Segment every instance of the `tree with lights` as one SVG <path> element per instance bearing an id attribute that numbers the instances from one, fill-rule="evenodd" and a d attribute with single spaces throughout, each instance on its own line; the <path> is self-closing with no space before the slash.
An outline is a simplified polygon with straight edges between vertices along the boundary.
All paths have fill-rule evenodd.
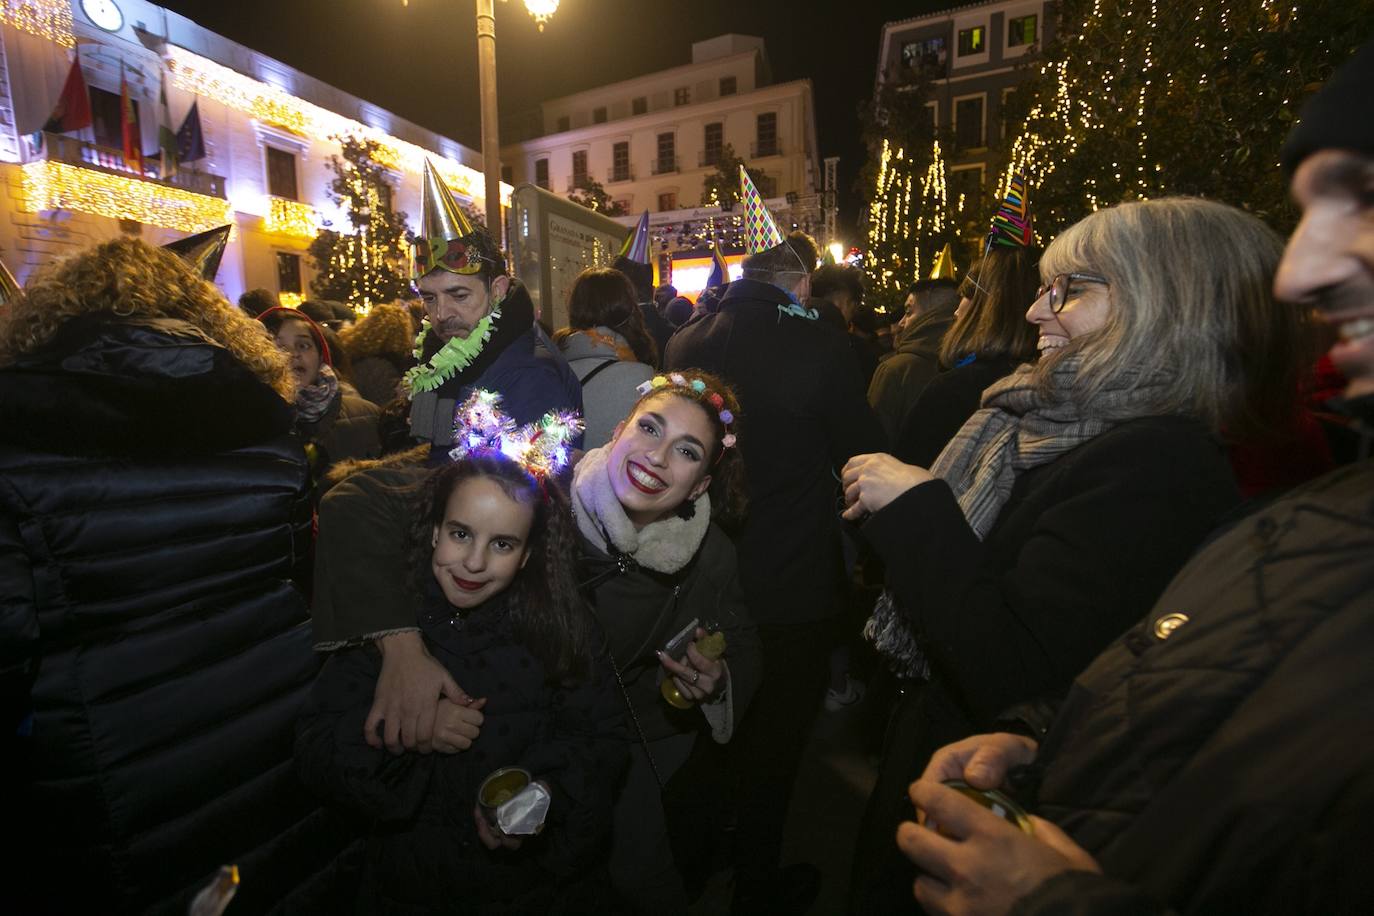
<path id="1" fill-rule="evenodd" d="M 1023 130 L 1003 153 L 1006 166 L 1028 174 L 1039 233 L 1046 239 L 1095 209 L 1126 200 L 1181 194 L 1205 196 L 1246 208 L 1283 231 L 1296 219 L 1278 163 L 1278 151 L 1304 100 L 1365 39 L 1374 16 L 1374 0 L 1327 3 L 1263 0 L 1061 0 L 1058 38 L 1046 48 L 1038 73 L 1019 89 L 1013 103 L 1028 113 Z"/>
<path id="2" fill-rule="evenodd" d="M 387 170 L 376 161 L 377 142 L 353 137 L 340 138 L 341 154 L 330 157 L 330 167 L 336 177 L 330 182 L 330 200 L 342 209 L 352 231 L 341 231 L 326 224 L 307 250 L 317 274 L 310 284 L 314 296 L 344 302 L 363 315 L 374 305 L 409 297 L 411 292 L 407 251 L 406 214 L 391 207 L 392 189 L 387 179 Z"/>
<path id="3" fill-rule="evenodd" d="M 617 201 L 613 200 L 603 186 L 593 178 L 589 176 L 579 182 L 577 186 L 568 197 L 571 201 L 599 213 L 612 217 L 625 215 L 627 211 Z"/>
<path id="4" fill-rule="evenodd" d="M 950 209 L 945 182 L 945 156 L 941 136 L 928 119 L 924 102 L 929 93 L 929 76 L 918 71 L 910 82 L 887 81 L 860 114 L 863 138 L 869 153 L 857 184 L 867 203 L 865 233 L 867 248 L 865 259 L 870 301 L 882 311 L 900 311 L 907 285 L 926 273 L 944 244 L 958 242 L 958 223 Z"/>
<path id="5" fill-rule="evenodd" d="M 768 193 L 765 189 L 771 187 L 771 182 L 764 170 L 750 167 L 735 154 L 732 144 L 724 143 L 719 158 L 715 164 L 715 170 L 703 178 L 703 192 L 700 205 L 704 207 L 717 206 L 730 211 L 741 198 L 739 170 L 743 165 L 755 187 L 764 193 Z"/>

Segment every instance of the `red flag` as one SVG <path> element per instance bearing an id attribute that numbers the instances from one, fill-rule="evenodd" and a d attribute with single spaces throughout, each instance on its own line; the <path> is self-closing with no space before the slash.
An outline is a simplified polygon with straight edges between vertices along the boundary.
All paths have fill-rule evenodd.
<path id="1" fill-rule="evenodd" d="M 43 126 L 42 130 L 55 133 L 62 133 L 76 130 L 91 125 L 93 121 L 88 92 L 80 63 L 78 49 L 57 102 L 48 120 Z"/>
<path id="2" fill-rule="evenodd" d="M 125 165 L 143 175 L 143 167 L 141 147 L 137 117 L 130 94 L 122 62 L 121 64 L 121 125 L 123 152 Z"/>

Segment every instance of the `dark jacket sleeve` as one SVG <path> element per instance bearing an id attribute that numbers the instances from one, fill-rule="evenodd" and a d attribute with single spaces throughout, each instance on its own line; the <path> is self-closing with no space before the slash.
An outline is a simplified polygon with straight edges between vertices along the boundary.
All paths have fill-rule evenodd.
<path id="1" fill-rule="evenodd" d="M 978 408 L 982 390 L 955 383 L 955 376 L 947 373 L 931 380 L 904 418 L 900 422 L 900 428 L 894 439 L 894 456 L 906 463 L 929 468 L 945 447 Z"/>
<path id="2" fill-rule="evenodd" d="M 716 589 L 715 605 L 719 623 L 727 641 L 726 660 L 728 664 L 735 723 L 741 722 L 762 678 L 762 661 L 760 643 L 756 627 L 746 605 L 738 576 L 737 559 L 734 547 L 723 533 L 716 533 L 722 543 L 716 559 L 718 568 L 713 574 L 713 585 Z"/>
<path id="3" fill-rule="evenodd" d="M 608 833 L 616 788 L 628 758 L 628 732 L 625 717 L 625 706 L 608 659 L 604 655 L 596 660 L 591 676 L 584 682 L 555 692 L 552 728 L 544 741 L 537 742 L 521 763 L 537 779 L 545 781 L 551 787 L 552 801 L 539 855 L 540 863 L 555 875 L 566 875 L 595 862 Z"/>
<path id="4" fill-rule="evenodd" d="M 1139 889 L 1131 885 L 1103 875 L 1090 872 L 1072 871 L 1052 877 L 1014 905 L 1008 916 L 1175 916 L 1172 909 L 1153 900 Z"/>
<path id="5" fill-rule="evenodd" d="M 4 740 L 0 747 L 6 747 L 30 709 L 30 689 L 37 670 L 39 642 L 39 627 L 33 592 L 33 582 L 30 562 L 13 519 L 0 516 L 0 604 L 0 717 L 0 726 L 3 730 Z"/>
<path id="6" fill-rule="evenodd" d="M 1018 544 L 980 542 L 970 528 L 949 486 L 939 479 L 916 486 L 869 519 L 862 532 L 885 561 L 890 587 L 923 643 L 939 676 L 960 695 L 977 721 L 985 723 L 1012 703 L 1066 689 L 1074 676 L 1111 641 L 1143 615 L 1217 520 L 1238 498 L 1224 461 L 1203 436 L 1143 425 L 1134 431 L 1102 436 L 1058 460 L 1071 462 L 1042 510 L 1030 521 Z"/>
<path id="7" fill-rule="evenodd" d="M 374 821 L 403 821 L 412 818 L 426 796 L 435 760 L 442 755 L 411 753 L 396 755 L 366 744 L 363 728 L 382 663 L 375 649 L 369 647 L 346 650 L 330 656 L 313 686 L 297 724 L 295 759 L 300 780 L 322 799 Z"/>
<path id="8" fill-rule="evenodd" d="M 332 649 L 382 633 L 417 628 L 415 608 L 406 584 L 408 574 L 406 547 L 413 496 L 426 471 L 418 467 L 367 470 L 349 477 L 329 491 L 321 502 L 315 565 L 312 613 L 316 649 Z"/>
<path id="9" fill-rule="evenodd" d="M 868 387 L 867 398 L 882 423 L 890 440 L 895 441 L 905 415 L 917 397 L 938 374 L 938 364 L 922 355 L 898 352 L 878 366 Z"/>
<path id="10" fill-rule="evenodd" d="M 855 455 L 887 451 L 888 437 L 867 399 L 857 362 L 848 351 L 846 339 L 835 334 L 833 341 L 828 334 L 826 342 L 830 351 L 826 363 L 834 369 L 826 375 L 823 382 L 829 395 L 824 401 L 826 436 L 832 464 L 838 469 Z"/>

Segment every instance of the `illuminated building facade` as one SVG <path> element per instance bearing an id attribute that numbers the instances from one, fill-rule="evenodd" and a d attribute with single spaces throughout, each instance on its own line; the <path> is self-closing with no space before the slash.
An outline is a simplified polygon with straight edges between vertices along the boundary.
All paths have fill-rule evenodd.
<path id="1" fill-rule="evenodd" d="M 330 157 L 340 152 L 338 137 L 350 134 L 376 140 L 391 177 L 391 205 L 406 212 L 417 228 L 423 160 L 431 157 L 455 193 L 478 212 L 484 207 L 480 154 L 199 26 L 184 17 L 143 0 L 0 0 L 0 180 L 6 188 L 0 203 L 0 255 L 21 281 L 42 263 L 124 233 L 157 244 L 228 222 L 236 227 L 216 281 L 232 300 L 245 290 L 262 286 L 291 304 L 308 295 L 312 270 L 305 252 L 318 229 L 327 224 L 347 230 L 347 222 L 329 201 Z M 161 178 L 157 154 L 160 121 L 176 131 L 194 103 L 198 111 L 207 156 Z M 61 93 L 77 46 L 92 108 L 92 126 L 63 134 L 41 132 Z M 141 168 L 122 156 L 121 78 L 128 84 L 144 159 Z M 165 114 L 159 96 L 166 85 Z"/>
<path id="2" fill-rule="evenodd" d="M 757 185 L 780 221 L 818 235 L 824 228 L 820 205 L 821 161 L 818 153 L 811 81 L 773 82 L 763 39 L 730 33 L 693 44 L 691 63 L 543 102 L 537 112 L 507 120 L 501 135 L 512 140 L 501 150 L 507 180 L 515 184 L 529 182 L 566 197 L 592 179 L 629 214 L 620 220 L 630 226 L 645 209 L 651 211 L 650 227 L 665 275 L 671 259 L 697 258 L 688 269 L 699 268 L 712 228 L 727 251 L 738 251 L 738 214 L 726 213 L 705 198 L 704 181 L 715 172 L 725 147 L 765 176 Z"/>

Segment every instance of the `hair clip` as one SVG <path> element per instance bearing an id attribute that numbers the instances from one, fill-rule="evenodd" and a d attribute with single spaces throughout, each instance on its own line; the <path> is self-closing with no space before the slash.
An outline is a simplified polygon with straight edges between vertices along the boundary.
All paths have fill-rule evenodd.
<path id="1" fill-rule="evenodd" d="M 707 385 L 702 379 L 696 378 L 689 380 L 681 374 L 674 372 L 666 376 L 657 375 L 637 386 L 636 390 L 642 396 L 670 385 L 675 387 L 686 388 L 697 394 L 707 393 L 705 399 L 717 412 L 722 425 L 727 428 L 726 433 L 721 439 L 722 448 L 732 448 L 736 443 L 736 436 L 727 429 L 735 421 L 732 412 L 725 408 L 725 400 L 719 392 L 707 392 Z"/>
<path id="2" fill-rule="evenodd" d="M 575 411 L 551 411 L 534 423 L 518 427 L 513 419 L 500 410 L 500 394 L 477 388 L 455 413 L 455 446 L 448 454 L 453 461 L 486 453 L 499 454 L 521 465 L 529 474 L 542 480 L 567 467 L 572 441 L 583 431 L 584 423 Z"/>

